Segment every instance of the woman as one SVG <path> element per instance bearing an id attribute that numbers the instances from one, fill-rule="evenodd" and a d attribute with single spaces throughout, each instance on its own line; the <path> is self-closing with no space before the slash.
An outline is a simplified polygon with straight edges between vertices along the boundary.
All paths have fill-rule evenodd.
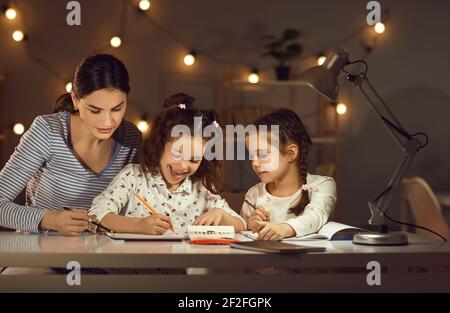
<path id="1" fill-rule="evenodd" d="M 130 90 L 128 72 L 121 61 L 110 55 L 100 54 L 85 58 L 77 68 L 74 78 L 72 92 L 58 98 L 54 114 L 37 116 L 29 130 L 25 133 L 15 151 L 0 173 L 0 226 L 20 230 L 34 232 L 53 230 L 68 236 L 79 236 L 89 225 L 89 219 L 86 211 L 91 205 L 92 200 L 103 191 L 126 164 L 133 162 L 142 137 L 138 129 L 131 123 L 123 120 L 127 104 L 127 97 Z M 26 205 L 22 206 L 13 202 L 18 195 L 26 186 Z M 62 210 L 66 207 L 73 210 Z"/>

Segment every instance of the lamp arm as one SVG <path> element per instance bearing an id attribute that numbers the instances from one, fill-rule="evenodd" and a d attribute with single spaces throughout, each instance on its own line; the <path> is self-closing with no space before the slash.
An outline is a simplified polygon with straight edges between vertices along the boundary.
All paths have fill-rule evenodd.
<path id="1" fill-rule="evenodd" d="M 387 231 L 386 226 L 386 220 L 384 216 L 384 212 L 386 212 L 389 204 L 396 189 L 405 175 L 411 164 L 416 154 L 416 151 L 411 153 L 407 153 L 402 159 L 399 165 L 393 175 L 387 187 L 383 193 L 378 199 L 369 201 L 368 204 L 371 214 L 369 221 L 369 225 L 380 226 L 380 231 L 385 232 Z M 419 140 L 413 139 L 417 142 Z"/>
<path id="2" fill-rule="evenodd" d="M 373 86 L 368 79 L 367 75 L 364 72 L 356 76 L 354 75 L 348 75 L 347 78 L 349 80 L 353 83 L 364 98 L 368 103 L 377 116 L 393 137 L 397 144 L 405 151 L 405 145 L 404 138 L 410 139 L 412 137 L 406 130 Z M 364 84 L 368 86 L 369 90 L 375 98 L 376 102 L 364 88 Z M 376 104 L 377 101 L 380 105 L 381 109 L 384 109 L 387 113 L 388 118 L 385 117 L 386 114 L 383 114 L 380 109 Z"/>
<path id="3" fill-rule="evenodd" d="M 404 152 L 404 156 L 392 177 L 385 191 L 376 198 L 368 203 L 371 212 L 371 216 L 369 220 L 369 224 L 379 227 L 380 232 L 387 232 L 387 223 L 384 214 L 387 210 L 395 190 L 398 186 L 406 173 L 418 151 L 423 147 L 422 143 L 412 135 L 409 134 L 396 117 L 369 81 L 365 72 L 358 75 L 352 75 L 350 73 L 347 77 L 356 87 L 373 110 L 394 139 Z M 387 112 L 389 119 L 382 114 L 376 103 L 380 103 L 383 109 Z M 364 85 L 368 86 L 370 91 L 375 97 L 375 102 L 370 96 L 368 92 L 364 89 Z"/>

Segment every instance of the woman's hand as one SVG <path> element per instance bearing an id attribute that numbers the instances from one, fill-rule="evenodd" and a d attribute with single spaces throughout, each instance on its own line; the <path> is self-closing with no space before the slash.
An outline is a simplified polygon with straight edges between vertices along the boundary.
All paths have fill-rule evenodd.
<path id="1" fill-rule="evenodd" d="M 294 230 L 290 225 L 285 223 L 281 224 L 266 223 L 264 226 L 258 233 L 259 234 L 258 239 L 262 240 L 266 240 L 275 241 L 294 236 L 296 234 Z"/>
<path id="2" fill-rule="evenodd" d="M 203 214 L 195 221 L 194 225 L 195 225 L 212 226 L 210 225 L 216 226 L 221 224 L 226 212 L 223 210 L 218 208 L 214 208 Z"/>
<path id="3" fill-rule="evenodd" d="M 87 210 L 79 209 L 73 209 L 71 210 L 67 210 L 55 212 L 50 211 L 46 211 L 44 215 L 40 225 L 42 229 L 47 230 L 53 230 L 58 232 L 65 236 L 80 236 L 83 231 L 89 227 L 90 219 L 87 213 Z"/>
<path id="4" fill-rule="evenodd" d="M 172 223 L 169 216 L 162 215 L 151 215 L 147 217 L 141 218 L 138 222 L 138 229 L 140 233 L 152 235 L 161 235 L 163 234 L 172 227 Z"/>
<path id="5" fill-rule="evenodd" d="M 270 213 L 262 208 L 263 207 L 259 207 L 251 213 L 249 217 L 248 226 L 249 230 L 253 231 L 254 232 L 259 232 L 270 220 Z"/>

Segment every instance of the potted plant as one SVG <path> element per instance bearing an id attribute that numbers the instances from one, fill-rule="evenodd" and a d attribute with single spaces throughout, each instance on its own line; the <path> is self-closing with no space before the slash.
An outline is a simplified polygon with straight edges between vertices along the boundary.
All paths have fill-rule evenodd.
<path id="1" fill-rule="evenodd" d="M 276 71 L 276 76 L 278 80 L 288 80 L 290 73 L 290 68 L 287 63 L 290 60 L 300 55 L 303 49 L 301 44 L 296 40 L 300 37 L 300 32 L 295 29 L 289 28 L 284 31 L 280 37 L 278 37 L 271 35 L 265 36 L 264 38 L 267 42 L 264 46 L 266 51 L 262 55 L 262 57 L 271 57 L 278 61 L 278 64 L 275 69 Z"/>

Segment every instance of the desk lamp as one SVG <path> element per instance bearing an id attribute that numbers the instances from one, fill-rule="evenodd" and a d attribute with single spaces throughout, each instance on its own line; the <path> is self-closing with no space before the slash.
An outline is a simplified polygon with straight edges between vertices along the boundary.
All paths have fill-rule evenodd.
<path id="1" fill-rule="evenodd" d="M 338 77 L 341 73 L 345 73 L 348 81 L 352 82 L 359 91 L 397 143 L 403 151 L 404 156 L 400 164 L 394 173 L 386 189 L 368 203 L 371 215 L 368 224 L 378 227 L 378 231 L 374 232 L 356 234 L 353 238 L 353 243 L 363 245 L 373 245 L 377 246 L 394 245 L 408 245 L 408 240 L 406 234 L 402 232 L 389 232 L 385 215 L 390 201 L 395 190 L 401 181 L 414 158 L 417 152 L 426 145 L 416 138 L 419 135 L 424 135 L 428 141 L 426 134 L 421 133 L 409 134 L 395 116 L 369 81 L 367 76 L 368 64 L 363 60 L 359 60 L 352 62 L 349 61 L 349 55 L 345 50 L 338 48 L 334 48 L 328 55 L 325 62 L 320 66 L 316 66 L 306 70 L 300 76 L 300 80 L 315 90 L 332 103 L 336 104 L 339 90 Z M 365 68 L 364 71 L 358 74 L 351 74 L 345 68 L 354 64 L 363 64 Z"/>

